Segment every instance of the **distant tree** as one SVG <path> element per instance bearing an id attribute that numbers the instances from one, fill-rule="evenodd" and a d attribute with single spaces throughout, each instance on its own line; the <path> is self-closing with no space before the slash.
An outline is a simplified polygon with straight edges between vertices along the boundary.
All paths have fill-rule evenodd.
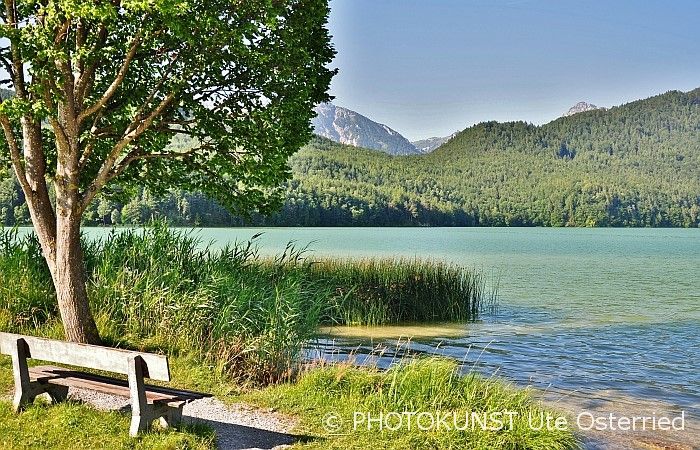
<path id="1" fill-rule="evenodd" d="M 102 224 L 106 224 L 109 219 L 112 210 L 112 206 L 111 202 L 107 199 L 103 197 L 99 201 L 97 209 L 97 215 L 99 220 Z"/>
<path id="2" fill-rule="evenodd" d="M 121 223 L 121 214 L 119 210 L 117 209 L 113 209 L 110 215 L 110 223 L 113 225 L 117 225 Z"/>
<path id="3" fill-rule="evenodd" d="M 14 223 L 17 225 L 24 225 L 30 222 L 30 216 L 29 209 L 26 203 L 15 207 L 13 213 Z"/>
<path id="4" fill-rule="evenodd" d="M 53 280 L 67 338 L 71 341 L 97 343 L 100 337 L 89 309 L 80 241 L 81 218 L 97 194 L 111 195 L 113 187 L 146 186 L 153 194 L 161 194 L 174 185 L 192 191 L 203 191 L 238 213 L 254 210 L 267 211 L 279 204 L 276 186 L 288 176 L 287 158 L 311 137 L 310 121 L 314 104 L 329 100 L 327 92 L 333 71 L 327 68 L 334 54 L 327 29 L 328 0 L 136 0 L 46 1 L 6 0 L 0 15 L 0 62 L 10 78 L 0 83 L 14 91 L 14 96 L 4 95 L 0 108 L 0 121 L 6 141 L 0 152 L 0 161 L 9 162 L 19 182 Z M 174 135 L 187 135 L 195 145 L 184 149 L 167 147 Z M 55 204 L 50 197 L 49 183 L 54 184 Z"/>

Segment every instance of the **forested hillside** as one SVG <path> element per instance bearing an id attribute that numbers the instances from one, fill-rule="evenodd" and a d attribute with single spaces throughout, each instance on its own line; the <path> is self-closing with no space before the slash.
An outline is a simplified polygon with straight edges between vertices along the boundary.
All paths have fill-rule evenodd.
<path id="1" fill-rule="evenodd" d="M 698 226 L 700 218 L 700 88 L 688 93 L 672 92 L 605 111 L 594 110 L 559 119 L 543 126 L 535 126 L 524 123 L 483 123 L 465 130 L 430 155 L 397 158 L 323 142 L 316 142 L 292 159 L 294 179 L 290 185 L 285 210 L 272 219 L 272 224 L 315 225 L 459 225 L 632 226 Z"/>
<path id="2" fill-rule="evenodd" d="M 286 201 L 283 210 L 269 218 L 253 217 L 249 224 L 308 226 L 387 226 L 391 225 L 480 226 L 666 226 L 697 227 L 700 223 L 700 88 L 687 93 L 672 92 L 607 110 L 595 110 L 564 117 L 542 126 L 535 126 L 523 122 L 501 123 L 483 123 L 464 130 L 431 154 L 414 156 L 395 156 L 338 144 L 318 137 L 290 160 L 293 177 L 288 183 Z M 174 191 L 165 198 L 156 198 L 143 191 L 124 203 L 101 200 L 87 216 L 90 223 L 141 223 L 153 216 L 167 216 L 174 224 L 235 225 L 244 223 L 200 195 Z M 20 193 L 13 181 L 0 182 L 0 219 L 7 223 L 28 221 Z"/>

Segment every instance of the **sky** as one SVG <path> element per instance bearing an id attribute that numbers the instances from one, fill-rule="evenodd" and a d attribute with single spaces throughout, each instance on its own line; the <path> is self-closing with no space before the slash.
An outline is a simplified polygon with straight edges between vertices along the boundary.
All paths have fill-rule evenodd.
<path id="1" fill-rule="evenodd" d="M 579 101 L 610 107 L 672 90 L 688 91 L 700 86 L 700 1 L 614 0 L 601 1 L 539 0 L 331 0 L 330 28 L 337 54 L 334 64 L 339 70 L 330 87 L 335 104 L 346 107 L 393 128 L 411 140 L 434 136 L 445 136 L 479 122 L 521 120 L 537 124 L 546 123 L 558 117 Z"/>

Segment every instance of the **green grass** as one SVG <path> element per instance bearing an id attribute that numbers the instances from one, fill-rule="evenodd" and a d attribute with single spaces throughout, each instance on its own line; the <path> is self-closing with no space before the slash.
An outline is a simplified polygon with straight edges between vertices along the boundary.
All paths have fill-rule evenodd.
<path id="1" fill-rule="evenodd" d="M 297 382 L 274 386 L 247 394 L 245 399 L 254 403 L 301 415 L 302 422 L 297 432 L 317 438 L 297 446 L 305 448 L 334 449 L 376 448 L 393 449 L 422 448 L 446 449 L 457 448 L 480 449 L 535 449 L 550 450 L 579 448 L 572 431 L 548 430 L 535 431 L 529 426 L 528 415 L 535 417 L 548 411 L 533 400 L 527 391 L 519 390 L 494 379 L 487 379 L 475 374 L 459 376 L 457 362 L 436 358 L 405 361 L 387 371 L 338 365 L 314 369 L 302 375 Z M 510 411 L 517 412 L 513 422 L 513 427 L 496 431 L 484 430 L 479 426 L 462 431 L 431 428 L 424 426 L 422 431 L 415 424 L 409 430 L 407 422 L 400 429 L 379 431 L 375 423 L 369 431 L 364 423 L 357 427 L 353 425 L 355 412 L 378 418 L 380 413 L 402 412 L 453 413 L 460 417 L 469 412 L 489 412 Z M 340 426 L 331 432 L 323 426 L 331 413 L 335 418 L 332 423 Z M 394 428 L 397 422 L 388 422 Z M 457 424 L 465 424 L 458 419 Z"/>
<path id="2" fill-rule="evenodd" d="M 12 366 L 10 357 L 0 355 L 0 397 L 11 390 L 13 386 Z"/>
<path id="3" fill-rule="evenodd" d="M 9 402 L 0 400 L 0 449 L 35 449 L 39 450 L 58 449 L 183 449 L 203 450 L 215 448 L 215 437 L 212 431 L 204 427 L 187 426 L 179 430 L 158 430 L 143 434 L 135 439 L 128 436 L 129 416 L 121 413 L 98 411 L 91 407 L 73 402 L 66 402 L 55 405 L 45 405 L 37 403 L 19 415 L 14 413 Z"/>

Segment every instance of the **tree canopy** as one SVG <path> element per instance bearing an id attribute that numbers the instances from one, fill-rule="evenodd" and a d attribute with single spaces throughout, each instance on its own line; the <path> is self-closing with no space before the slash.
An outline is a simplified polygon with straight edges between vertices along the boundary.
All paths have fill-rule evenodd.
<path id="1" fill-rule="evenodd" d="M 152 192 L 162 192 L 173 185 L 204 192 L 240 212 L 272 207 L 280 197 L 271 195 L 286 175 L 286 158 L 309 140 L 312 105 L 328 99 L 326 92 L 333 72 L 325 67 L 334 55 L 324 25 L 328 11 L 326 1 L 310 0 L 286 1 L 157 0 L 91 1 L 52 0 L 43 2 L 16 1 L 2 14 L 3 36 L 13 43 L 0 49 L 0 60 L 12 77 L 3 82 L 14 89 L 17 95 L 2 102 L 0 111 L 11 137 L 17 141 L 21 118 L 30 113 L 36 121 L 48 124 L 40 133 L 48 178 L 55 178 L 62 146 L 69 145 L 67 126 L 75 126 L 80 147 L 78 184 L 84 205 L 109 182 L 117 181 L 120 190 L 133 185 L 147 186 Z M 168 144 L 173 134 L 187 134 L 198 142 L 192 149 L 170 151 Z M 75 119 L 69 124 L 60 119 L 69 113 Z"/>
<path id="2" fill-rule="evenodd" d="M 268 210 L 280 202 L 278 186 L 289 174 L 286 159 L 310 138 L 313 105 L 328 100 L 327 90 L 334 71 L 327 68 L 334 54 L 326 24 L 328 13 L 327 0 L 46 0 L 40 1 L 6 0 L 0 11 L 0 63 L 9 76 L 0 85 L 13 91 L 0 102 L 0 121 L 5 139 L 0 149 L 0 164 L 12 167 L 53 279 L 68 339 L 83 342 L 99 342 L 98 332 L 89 311 L 80 244 L 80 227 L 85 211 L 100 192 L 106 198 L 127 194 L 136 186 L 160 194 L 173 186 L 204 192 L 237 213 Z M 185 150 L 168 144 L 177 135 L 188 136 L 193 144 Z"/>

